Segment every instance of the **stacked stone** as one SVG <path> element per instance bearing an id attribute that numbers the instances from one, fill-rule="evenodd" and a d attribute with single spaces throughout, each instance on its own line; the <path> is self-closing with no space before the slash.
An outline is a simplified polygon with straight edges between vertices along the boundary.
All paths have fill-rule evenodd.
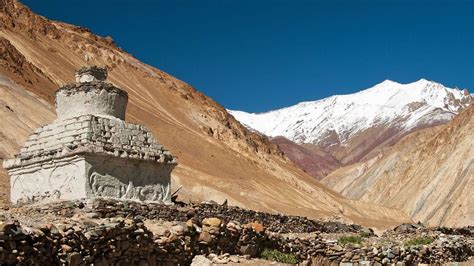
<path id="1" fill-rule="evenodd" d="M 133 217 L 140 216 L 152 220 L 180 221 L 185 222 L 195 214 L 187 208 L 181 208 L 176 205 L 167 205 L 151 203 L 142 203 L 134 201 L 123 201 L 99 198 L 93 201 L 90 207 L 90 211 L 96 213 L 98 217 L 104 218 L 109 217 Z"/>
<path id="2" fill-rule="evenodd" d="M 426 227 L 420 223 L 410 224 L 412 223 L 405 223 L 397 226 L 392 230 L 384 232 L 384 236 L 397 237 L 397 236 L 415 234 L 429 234 L 435 232 L 438 234 L 440 233 L 448 235 L 462 235 L 468 237 L 474 237 L 474 226 L 468 226 L 455 228 L 439 227 Z"/>
<path id="3" fill-rule="evenodd" d="M 75 154 L 88 153 L 111 155 L 116 157 L 138 159 L 155 161 L 161 163 L 175 163 L 176 159 L 155 140 L 148 129 L 142 125 L 131 124 L 121 120 L 90 115 L 81 116 L 59 121 L 37 129 L 29 138 L 21 150 L 19 156 L 11 163 L 20 164 L 26 162 L 30 163 L 43 161 L 47 159 L 62 157 L 66 154 L 71 155 Z"/>
<path id="4" fill-rule="evenodd" d="M 474 226 L 466 226 L 462 227 L 456 228 L 440 227 L 436 227 L 431 229 L 434 230 L 435 230 L 440 232 L 444 234 L 455 235 L 462 235 L 468 237 L 474 237 Z"/>
<path id="5" fill-rule="evenodd" d="M 226 220 L 237 220 L 243 223 L 248 223 L 256 220 L 263 221 L 268 230 L 273 232 L 286 233 L 293 232 L 306 233 L 318 231 L 323 232 L 357 232 L 361 230 L 361 226 L 354 224 L 350 225 L 334 222 L 325 222 L 312 220 L 305 217 L 279 214 L 272 214 L 234 207 L 215 204 L 201 204 L 193 207 L 195 208 L 197 218 L 201 218 L 213 216 Z"/>
<path id="6" fill-rule="evenodd" d="M 467 260 L 474 255 L 473 237 L 461 235 L 468 229 L 452 229 L 459 235 L 447 235 L 438 230 L 420 227 L 414 231 L 401 232 L 393 231 L 398 237 L 386 237 L 390 242 L 380 242 L 379 238 L 374 237 L 364 238 L 363 243 L 342 245 L 336 240 L 324 239 L 329 235 L 316 232 L 309 234 L 285 235 L 268 230 L 265 225 L 285 227 L 285 223 L 277 224 L 270 214 L 261 213 L 251 222 L 247 222 L 247 210 L 225 206 L 215 206 L 210 204 L 194 205 L 182 207 L 151 203 L 147 204 L 131 201 L 121 201 L 109 199 L 96 199 L 85 202 L 79 201 L 64 201 L 41 206 L 25 206 L 20 210 L 30 217 L 43 216 L 55 216 L 58 220 L 53 224 L 30 228 L 20 226 L 18 222 L 0 223 L 0 264 L 28 263 L 36 260 L 47 264 L 66 264 L 73 265 L 77 262 L 102 265 L 108 263 L 124 262 L 131 265 L 189 264 L 196 255 L 210 256 L 215 261 L 234 255 L 256 257 L 266 248 L 292 254 L 301 262 L 323 258 L 326 264 L 333 263 L 372 263 L 376 265 L 402 262 L 407 264 L 424 263 L 441 263 Z M 165 221 L 173 221 L 174 225 L 167 230 L 153 233 L 148 230 L 142 221 L 150 218 L 148 222 L 161 224 Z M 431 237 L 434 241 L 429 245 L 404 246 L 404 241 L 419 237 Z M 81 222 L 65 221 L 62 217 L 87 217 L 92 220 Z M 225 220 L 211 215 L 216 210 L 224 210 L 218 214 L 230 215 Z M 286 230 L 294 233 L 307 227 L 296 227 Z M 345 232 L 344 234 L 358 235 L 358 233 Z"/>
<path id="7" fill-rule="evenodd" d="M 408 247 L 398 244 L 386 244 L 382 246 L 373 245 L 361 247 L 357 245 L 347 245 L 343 247 L 336 244 L 332 245 L 325 255 L 330 260 L 338 263 L 343 262 L 359 263 L 366 262 L 373 262 L 378 265 L 383 264 L 395 264 L 399 262 L 408 264 L 429 263 L 437 264 L 441 263 L 465 261 L 474 254 L 472 243 L 467 239 L 463 237 L 449 237 L 443 242 L 437 240 L 434 244 L 426 245 L 420 245 Z"/>
<path id="8" fill-rule="evenodd" d="M 320 256 L 325 257 L 327 256 L 328 248 L 328 244 L 326 240 L 318 236 L 309 238 L 286 238 L 276 233 L 269 233 L 269 243 L 276 244 L 276 246 L 270 247 L 280 251 L 289 254 L 293 254 L 300 261 L 311 260 L 312 258 Z"/>
<path id="9" fill-rule="evenodd" d="M 161 234 L 154 234 L 147 229 L 140 218 L 130 219 L 116 218 L 104 219 L 97 222 L 90 221 L 82 224 L 50 224 L 36 228 L 25 227 L 16 222 L 8 223 L 0 222 L 0 264 L 47 264 L 78 265 L 82 264 L 111 265 L 122 263 L 128 265 L 166 265 L 189 264 L 195 255 L 228 254 L 244 255 L 255 258 L 265 248 L 275 249 L 292 254 L 301 262 L 323 257 L 329 262 L 337 264 L 342 262 L 359 263 L 370 262 L 377 265 L 402 262 L 406 264 L 425 263 L 440 263 L 452 261 L 464 261 L 474 254 L 472 244 L 463 236 L 437 241 L 430 245 L 407 247 L 391 244 L 380 247 L 374 246 L 339 245 L 335 242 L 318 237 L 304 239 L 298 238 L 288 239 L 277 233 L 267 233 L 261 223 L 241 224 L 234 221 L 226 223 L 212 216 L 197 223 L 190 220 L 186 223 L 178 224 Z"/>
<path id="10" fill-rule="evenodd" d="M 108 217 L 134 215 L 139 215 L 149 219 L 157 219 L 181 221 L 185 221 L 191 217 L 200 220 L 210 217 L 216 217 L 226 222 L 233 221 L 237 221 L 243 224 L 259 221 L 264 224 L 269 231 L 281 233 L 304 233 L 315 232 L 336 233 L 340 232 L 349 233 L 356 233 L 364 229 L 359 225 L 353 224 L 349 225 L 337 222 L 327 222 L 312 220 L 305 217 L 284 215 L 280 214 L 273 214 L 244 209 L 238 207 L 213 204 L 189 204 L 184 207 L 180 207 L 173 205 L 167 205 L 148 203 L 115 201 L 110 199 L 96 199 L 93 208 L 101 217 Z"/>
<path id="11" fill-rule="evenodd" d="M 115 264 L 119 262 L 129 262 L 134 265 L 144 261 L 156 260 L 151 256 L 153 244 L 152 235 L 143 225 L 143 223 L 134 221 L 116 221 L 112 220 L 103 224 L 87 226 L 75 226 L 64 224 L 53 225 L 49 224 L 39 228 L 22 227 L 15 223 L 0 223 L 0 238 L 3 243 L 0 250 L 0 262 L 7 264 L 13 264 L 52 265 L 56 264 L 69 265 L 78 265 L 82 263 L 100 265 Z"/>
<path id="12" fill-rule="evenodd" d="M 224 253 L 257 255 L 267 236 L 261 231 L 257 232 L 252 225 L 240 226 L 236 223 L 222 224 L 219 219 L 213 218 L 202 221 L 202 227 L 194 224 L 182 225 L 177 225 L 160 235 L 153 235 L 144 225 L 140 219 L 127 219 L 114 218 L 103 220 L 101 224 L 90 222 L 81 225 L 59 224 L 55 225 L 49 224 L 39 228 L 22 227 L 17 222 L 9 223 L 0 222 L 0 264 L 42 264 L 51 265 L 55 264 L 70 265 L 88 264 L 101 265 L 116 265 L 120 263 L 127 265 L 138 265 L 189 264 L 194 256 L 198 254 L 220 254 Z"/>

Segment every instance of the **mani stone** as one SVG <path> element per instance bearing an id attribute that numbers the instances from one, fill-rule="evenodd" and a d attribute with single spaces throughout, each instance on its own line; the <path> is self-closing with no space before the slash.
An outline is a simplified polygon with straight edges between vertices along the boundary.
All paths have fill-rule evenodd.
<path id="1" fill-rule="evenodd" d="M 170 191 L 171 173 L 177 163 L 176 158 L 161 146 L 145 126 L 133 124 L 124 121 L 128 96 L 126 92 L 106 82 L 107 74 L 105 68 L 89 67 L 76 71 L 76 83 L 66 85 L 58 89 L 55 94 L 57 119 L 51 123 L 35 130 L 15 157 L 4 161 L 3 165 L 11 177 L 11 201 L 15 203 L 20 202 L 32 202 L 43 198 L 54 197 L 66 200 L 99 197 L 170 203 L 171 199 Z"/>

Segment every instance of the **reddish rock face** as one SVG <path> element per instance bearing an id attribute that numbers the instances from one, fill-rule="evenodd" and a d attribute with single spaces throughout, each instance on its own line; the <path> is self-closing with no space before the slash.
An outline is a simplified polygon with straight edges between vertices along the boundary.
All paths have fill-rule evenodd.
<path id="1" fill-rule="evenodd" d="M 360 162 L 365 162 L 375 157 L 385 149 L 388 149 L 407 135 L 422 129 L 437 126 L 444 123 L 438 121 L 434 121 L 413 128 L 409 130 L 404 131 L 392 126 L 375 126 L 353 136 L 348 142 L 343 145 L 337 144 L 325 149 L 326 152 L 332 155 L 340 161 L 342 165 L 348 165 Z"/>
<path id="2" fill-rule="evenodd" d="M 278 145 L 279 147 L 291 161 L 293 161 L 295 165 L 313 177 L 317 179 L 321 179 L 337 168 L 341 167 L 341 163 L 333 156 L 317 146 L 316 145 L 308 144 L 299 145 L 283 137 L 276 137 L 272 139 L 271 138 L 271 142 Z"/>

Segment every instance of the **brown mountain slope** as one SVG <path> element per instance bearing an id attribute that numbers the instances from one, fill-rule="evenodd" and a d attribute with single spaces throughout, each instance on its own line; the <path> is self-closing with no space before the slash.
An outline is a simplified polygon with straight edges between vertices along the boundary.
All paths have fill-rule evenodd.
<path id="1" fill-rule="evenodd" d="M 347 165 L 359 162 L 363 162 L 371 159 L 377 156 L 383 150 L 392 146 L 404 137 L 409 134 L 425 128 L 428 128 L 444 124 L 438 121 L 431 123 L 426 123 L 421 127 L 417 127 L 407 131 L 403 131 L 393 126 L 385 127 L 387 126 L 378 126 L 370 128 L 353 136 L 348 142 L 343 145 L 336 144 L 326 148 L 327 152 L 331 154 L 336 158 L 341 161 L 342 164 Z"/>
<path id="2" fill-rule="evenodd" d="M 474 224 L 474 209 L 472 203 L 474 199 L 474 139 L 474 104 L 456 117 L 448 125 L 425 129 L 408 135 L 389 150 L 367 162 L 351 165 L 335 171 L 323 179 L 324 183 L 350 198 L 357 199 L 367 202 L 381 204 L 385 206 L 402 209 L 415 220 L 419 220 L 430 225 L 459 226 L 470 225 Z"/>
<path id="3" fill-rule="evenodd" d="M 13 155 L 30 132 L 39 125 L 53 120 L 52 95 L 56 87 L 73 81 L 73 71 L 87 64 L 105 66 L 109 69 L 109 81 L 129 92 L 129 99 L 126 120 L 147 125 L 162 144 L 178 157 L 179 165 L 173 174 L 173 186 L 182 186 L 180 198 L 196 200 L 214 200 L 218 202 L 228 199 L 230 204 L 261 210 L 318 217 L 336 215 L 367 225 L 386 226 L 408 219 L 399 211 L 363 204 L 346 199 L 328 189 L 303 172 L 293 166 L 277 147 L 265 138 L 250 132 L 228 114 L 223 107 L 185 83 L 159 70 L 142 63 L 115 46 L 111 39 L 99 37 L 83 28 L 48 20 L 31 12 L 28 8 L 13 0 L 0 0 L 0 43 L 2 51 L 6 51 L 0 62 L 0 77 L 5 83 L 2 88 L 2 95 L 10 95 L 0 107 L 2 116 L 9 122 L 0 129 L 0 137 L 2 144 L 2 157 Z"/>
<path id="4" fill-rule="evenodd" d="M 292 162 L 302 170 L 318 180 L 326 176 L 331 172 L 341 166 L 341 163 L 331 155 L 315 145 L 307 144 L 299 145 L 291 141 L 284 137 L 274 137 L 276 138 L 271 138 L 271 142 L 277 145 Z"/>
<path id="5" fill-rule="evenodd" d="M 14 83 L 6 76 L 0 75 L 0 114 L 2 125 L 0 128 L 0 163 L 2 158 L 9 157 L 18 151 L 23 143 L 34 128 L 39 127 L 43 122 L 52 120 L 55 116 L 54 112 L 49 103 L 43 100 L 31 92 L 26 90 L 21 86 Z M 9 190 L 8 176 L 0 166 L 0 206 L 8 202 Z M 12 61 L 3 59 L 12 54 L 3 51 L 5 40 L 0 38 L 0 69 L 4 69 L 5 64 Z M 12 76 L 20 72 L 7 72 Z"/>

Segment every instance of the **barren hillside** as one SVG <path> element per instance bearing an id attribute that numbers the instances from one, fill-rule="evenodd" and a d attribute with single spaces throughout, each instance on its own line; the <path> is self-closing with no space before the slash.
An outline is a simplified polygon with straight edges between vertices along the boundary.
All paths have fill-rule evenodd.
<path id="1" fill-rule="evenodd" d="M 341 163 L 335 158 L 333 156 L 317 146 L 312 144 L 305 144 L 299 145 L 283 137 L 276 137 L 271 139 L 272 143 L 276 144 L 293 163 L 309 175 L 318 179 L 318 180 L 326 176 L 337 168 L 341 167 Z"/>
<path id="2" fill-rule="evenodd" d="M 348 166 L 335 171 L 323 179 L 324 183 L 350 198 L 357 199 L 367 202 L 380 204 L 389 207 L 402 209 L 414 219 L 431 225 L 458 226 L 472 225 L 474 218 L 473 198 L 474 184 L 474 106 L 471 106 L 447 125 L 422 130 L 408 135 L 389 150 L 369 161 Z"/>
<path id="3" fill-rule="evenodd" d="M 185 83 L 155 68 L 140 62 L 116 46 L 111 38 L 98 37 L 87 29 L 49 20 L 33 13 L 23 5 L 13 0 L 0 0 L 0 60 L 1 102 L 0 111 L 5 124 L 0 129 L 1 157 L 8 157 L 14 154 L 28 135 L 39 125 L 52 121 L 55 117 L 52 96 L 55 89 L 60 85 L 72 82 L 74 70 L 86 65 L 106 66 L 109 71 L 109 81 L 127 91 L 130 99 L 125 120 L 147 125 L 162 144 L 178 157 L 179 165 L 173 174 L 173 187 L 184 186 L 179 195 L 182 199 L 223 201 L 228 198 L 230 204 L 254 209 L 317 217 L 334 215 L 367 225 L 388 226 L 408 219 L 399 211 L 350 201 L 331 191 L 297 168 L 285 157 L 277 147 L 266 139 L 249 131 L 238 123 L 223 107 Z M 8 181 L 2 172 L 3 184 Z"/>

